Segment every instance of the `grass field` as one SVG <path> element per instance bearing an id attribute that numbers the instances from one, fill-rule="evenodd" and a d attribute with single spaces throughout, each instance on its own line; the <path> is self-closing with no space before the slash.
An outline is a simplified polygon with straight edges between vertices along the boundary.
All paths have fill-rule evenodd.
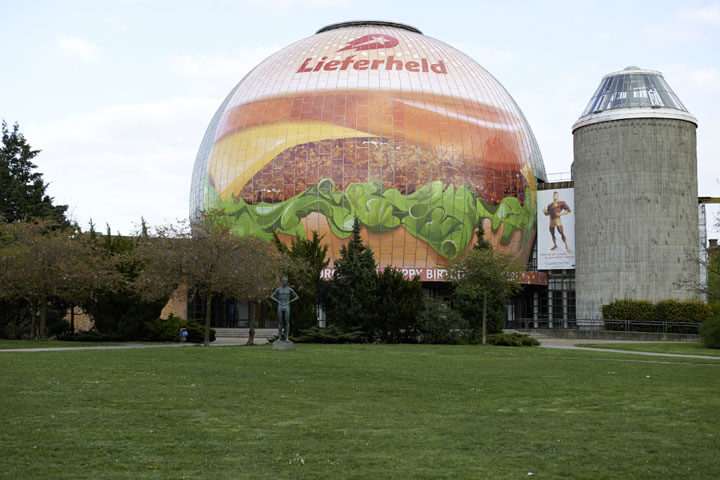
<path id="1" fill-rule="evenodd" d="M 274 351 L 268 346 L 0 353 L 0 479 L 113 479 L 158 478 L 169 479 L 387 479 L 530 478 L 631 479 L 703 479 L 720 478 L 720 362 L 709 360 L 643 357 L 599 351 L 561 351 L 548 349 L 468 346 L 297 345 L 292 351 Z"/>
<path id="2" fill-rule="evenodd" d="M 715 349 L 705 348 L 701 342 L 673 342 L 671 343 L 617 343 L 595 344 L 578 344 L 578 346 L 589 347 L 601 349 L 612 349 L 634 351 L 644 352 L 663 353 L 691 355 L 715 356 L 720 357 L 720 349 Z"/>

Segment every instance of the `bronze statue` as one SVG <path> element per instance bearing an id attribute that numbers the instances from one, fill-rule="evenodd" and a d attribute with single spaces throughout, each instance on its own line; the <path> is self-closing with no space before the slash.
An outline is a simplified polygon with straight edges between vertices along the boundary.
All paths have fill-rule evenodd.
<path id="1" fill-rule="evenodd" d="M 278 303 L 278 308 L 277 312 L 278 318 L 278 336 L 281 341 L 283 328 L 285 331 L 285 337 L 284 341 L 288 341 L 289 330 L 290 326 L 290 303 L 300 298 L 293 289 L 287 286 L 288 279 L 284 277 L 282 279 L 282 285 L 274 290 L 270 297 L 270 299 Z"/>

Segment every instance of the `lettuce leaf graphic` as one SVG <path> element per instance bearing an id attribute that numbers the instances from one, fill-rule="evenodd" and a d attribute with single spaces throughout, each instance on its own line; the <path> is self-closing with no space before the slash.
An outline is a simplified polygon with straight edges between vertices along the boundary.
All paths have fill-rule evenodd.
<path id="1" fill-rule="evenodd" d="M 252 205 L 237 197 L 222 201 L 210 183 L 206 183 L 206 207 L 225 211 L 225 219 L 234 234 L 241 236 L 252 234 L 269 241 L 276 231 L 304 238 L 305 232 L 301 219 L 314 212 L 319 212 L 327 218 L 332 232 L 340 238 L 347 238 L 351 233 L 355 216 L 371 233 L 389 232 L 401 225 L 412 235 L 425 241 L 438 253 L 448 258 L 455 258 L 472 240 L 473 232 L 480 219 L 489 218 L 494 232 L 504 225 L 501 243 L 508 244 L 516 231 L 522 231 L 522 245 L 529 241 L 535 226 L 536 211 L 535 198 L 530 189 L 526 189 L 525 206 L 516 197 L 506 196 L 497 206 L 489 205 L 468 187 L 448 185 L 444 188 L 441 181 L 431 182 L 408 196 L 393 188 L 385 188 L 379 180 L 350 184 L 344 192 L 336 189 L 333 181 L 327 178 L 292 198 L 276 204 L 261 203 Z"/>

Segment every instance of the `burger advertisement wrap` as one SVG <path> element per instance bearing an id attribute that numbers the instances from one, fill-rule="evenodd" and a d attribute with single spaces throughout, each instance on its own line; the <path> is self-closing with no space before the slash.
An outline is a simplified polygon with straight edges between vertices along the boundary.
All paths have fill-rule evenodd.
<path id="1" fill-rule="evenodd" d="M 502 86 L 473 60 L 441 42 L 406 29 L 377 25 L 361 25 L 327 30 L 280 50 L 249 73 L 228 96 L 208 127 L 194 167 L 190 211 L 220 209 L 234 234 L 255 235 L 269 241 L 275 233 L 285 242 L 319 232 L 333 260 L 350 237 L 356 217 L 361 225 L 361 234 L 373 250 L 380 268 L 400 268 L 409 276 L 420 275 L 421 280 L 443 280 L 442 265 L 472 245 L 477 224 L 482 223 L 486 238 L 499 250 L 527 261 L 536 231 L 536 176 L 544 177 L 544 169 L 537 145 L 524 117 Z"/>

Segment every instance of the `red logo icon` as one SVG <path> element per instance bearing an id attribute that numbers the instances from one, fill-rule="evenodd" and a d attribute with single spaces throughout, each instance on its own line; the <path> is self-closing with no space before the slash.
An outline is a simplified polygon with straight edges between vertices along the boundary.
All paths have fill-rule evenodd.
<path id="1" fill-rule="evenodd" d="M 370 34 L 358 38 L 350 42 L 345 46 L 337 51 L 340 52 L 352 49 L 356 51 L 360 51 L 384 48 L 391 48 L 397 46 L 399 43 L 398 39 L 392 36 L 384 34 Z"/>

